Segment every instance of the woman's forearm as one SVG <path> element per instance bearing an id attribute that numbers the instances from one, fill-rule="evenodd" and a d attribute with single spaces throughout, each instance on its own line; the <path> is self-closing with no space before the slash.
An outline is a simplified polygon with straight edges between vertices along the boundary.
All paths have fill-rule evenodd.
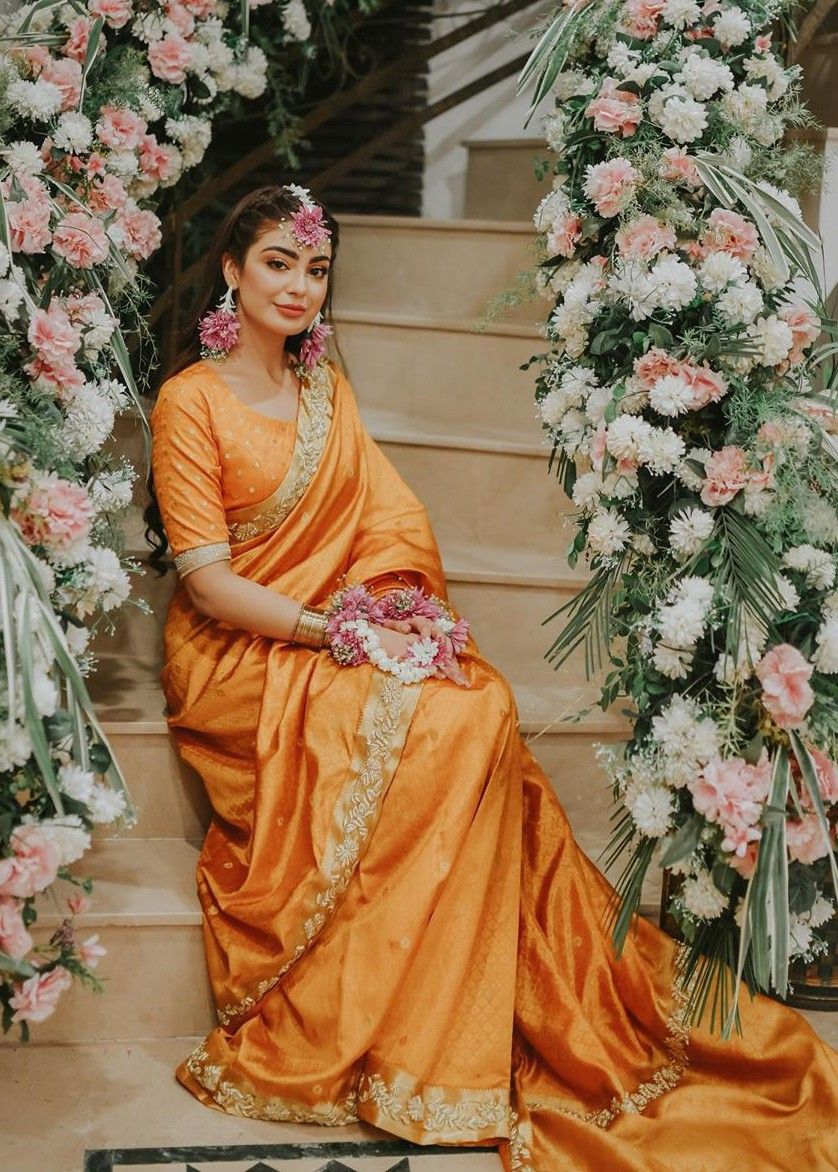
<path id="1" fill-rule="evenodd" d="M 290 641 L 302 605 L 308 600 L 291 598 L 233 572 L 228 561 L 213 563 L 195 570 L 182 580 L 193 604 L 200 612 L 221 622 L 267 637 Z"/>

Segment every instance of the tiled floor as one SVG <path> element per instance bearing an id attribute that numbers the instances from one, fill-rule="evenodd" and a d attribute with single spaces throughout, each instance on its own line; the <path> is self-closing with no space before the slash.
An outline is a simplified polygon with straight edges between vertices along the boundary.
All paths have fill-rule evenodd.
<path id="1" fill-rule="evenodd" d="M 495 1172 L 498 1166 L 496 1154 L 465 1149 L 435 1147 L 423 1149 L 399 1141 L 387 1142 L 370 1141 L 353 1144 L 332 1143 L 240 1148 L 146 1149 L 88 1152 L 84 1172 L 116 1172 L 130 1168 L 135 1172 L 160 1172 L 163 1168 L 181 1172 Z"/>

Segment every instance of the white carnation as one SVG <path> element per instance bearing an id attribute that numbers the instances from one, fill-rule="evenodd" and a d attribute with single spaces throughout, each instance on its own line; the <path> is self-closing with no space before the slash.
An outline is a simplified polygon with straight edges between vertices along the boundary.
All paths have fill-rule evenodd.
<path id="1" fill-rule="evenodd" d="M 653 667 L 668 679 L 684 679 L 688 676 L 693 657 L 693 651 L 686 649 L 671 648 L 663 643 L 659 643 L 655 646 L 652 656 Z"/>
<path id="2" fill-rule="evenodd" d="M 594 515 L 589 523 L 587 535 L 589 548 L 592 553 L 603 556 L 610 556 L 625 549 L 631 532 L 628 524 L 622 516 L 610 509 L 599 509 Z"/>
<path id="3" fill-rule="evenodd" d="M 670 527 L 670 545 L 680 560 L 686 560 L 700 551 L 712 534 L 715 524 L 713 514 L 701 508 L 688 508 L 673 517 Z"/>
<path id="4" fill-rule="evenodd" d="M 735 135 L 729 142 L 724 152 L 724 157 L 734 169 L 744 172 L 749 168 L 753 160 L 753 151 L 747 140 L 740 135 Z"/>
<path id="5" fill-rule="evenodd" d="M 638 460 L 640 447 L 646 433 L 651 430 L 651 425 L 641 418 L 629 415 L 617 416 L 607 428 L 606 435 L 606 449 L 617 459 Z"/>
<path id="6" fill-rule="evenodd" d="M 91 821 L 99 824 L 112 822 L 126 811 L 125 797 L 122 792 L 97 783 L 92 787 L 88 805 Z"/>
<path id="7" fill-rule="evenodd" d="M 679 898 L 686 910 L 695 918 L 701 920 L 712 920 L 718 918 L 728 906 L 728 897 L 721 893 L 713 882 L 709 871 L 703 869 L 685 880 L 679 894 Z"/>
<path id="8" fill-rule="evenodd" d="M 701 606 L 692 600 L 685 598 L 673 604 L 661 607 L 656 624 L 658 630 L 664 643 L 670 648 L 685 649 L 692 649 L 703 634 L 705 625 L 705 613 Z"/>
<path id="9" fill-rule="evenodd" d="M 34 81 L 19 79 L 10 84 L 5 93 L 5 99 L 20 115 L 33 121 L 46 121 L 60 110 L 63 100 L 62 90 L 54 83 L 41 79 Z"/>
<path id="10" fill-rule="evenodd" d="M 659 117 L 659 122 L 664 134 L 674 142 L 681 144 L 690 143 L 701 137 L 707 125 L 707 116 L 705 107 L 690 97 L 679 97 L 675 96 L 668 99 L 665 103 Z"/>
<path id="11" fill-rule="evenodd" d="M 88 382 L 69 392 L 69 398 L 65 408 L 66 414 L 61 434 L 62 441 L 66 450 L 74 459 L 82 460 L 100 449 L 113 431 L 115 415 L 112 403 L 95 385 Z"/>
<path id="12" fill-rule="evenodd" d="M 537 402 L 537 409 L 543 423 L 552 428 L 557 427 L 560 423 L 568 407 L 566 397 L 560 388 L 555 388 L 550 391 Z"/>
<path id="13" fill-rule="evenodd" d="M 694 99 L 707 102 L 719 90 L 728 91 L 733 88 L 734 78 L 731 70 L 727 65 L 710 57 L 692 53 L 683 62 L 681 72 L 676 75 L 677 80 L 681 81 Z"/>
<path id="14" fill-rule="evenodd" d="M 4 244 L 0 241 L 0 278 L 8 272 L 11 261 L 11 257 L 9 251 Z"/>
<path id="15" fill-rule="evenodd" d="M 832 555 L 809 544 L 804 544 L 788 549 L 783 557 L 783 564 L 804 574 L 808 585 L 817 590 L 824 590 L 829 589 L 835 584 L 835 565 Z"/>
<path id="16" fill-rule="evenodd" d="M 697 703 L 690 698 L 676 694 L 669 703 L 652 721 L 652 733 L 663 757 L 663 771 L 668 783 L 676 788 L 681 788 L 695 777 L 700 767 L 717 754 L 719 743 L 718 728 L 712 719 L 704 716 Z"/>
<path id="17" fill-rule="evenodd" d="M 300 42 L 308 40 L 311 34 L 311 26 L 303 0 L 289 0 L 282 12 L 282 23 L 286 33 L 291 39 Z"/>
<path id="18" fill-rule="evenodd" d="M 693 398 L 693 392 L 688 383 L 681 377 L 677 375 L 666 375 L 656 380 L 649 392 L 649 402 L 653 409 L 659 413 L 668 416 L 676 416 L 684 413 L 690 409 Z"/>
<path id="19" fill-rule="evenodd" d="M 560 72 L 554 83 L 553 90 L 558 100 L 562 101 L 575 96 L 582 96 L 592 93 L 596 86 L 594 79 L 586 73 L 580 70 L 571 70 Z"/>
<path id="20" fill-rule="evenodd" d="M 737 6 L 732 6 L 715 17 L 712 28 L 715 36 L 724 49 L 739 46 L 751 33 L 751 23 L 745 12 Z"/>
<path id="21" fill-rule="evenodd" d="M 741 284 L 735 284 L 726 289 L 720 296 L 717 302 L 717 309 L 725 321 L 730 325 L 751 324 L 764 308 L 762 293 L 754 282 L 748 281 Z"/>
<path id="22" fill-rule="evenodd" d="M 652 838 L 660 838 L 671 828 L 674 809 L 673 794 L 663 787 L 653 787 L 639 792 L 629 798 L 628 794 L 625 803 L 629 809 L 636 826 L 642 835 Z"/>
<path id="23" fill-rule="evenodd" d="M 598 503 L 602 486 L 601 477 L 594 471 L 590 471 L 577 476 L 572 491 L 572 502 L 578 507 L 584 510 L 589 510 Z"/>
<path id="24" fill-rule="evenodd" d="M 681 30 L 696 23 L 700 19 L 701 11 L 699 5 L 693 0 L 666 0 L 661 13 L 662 20 L 671 26 Z"/>
<path id="25" fill-rule="evenodd" d="M 569 209 L 569 203 L 566 193 L 559 187 L 550 191 L 539 203 L 533 215 L 533 220 L 536 230 L 542 232 L 547 232 L 555 220 L 566 213 Z"/>
<path id="26" fill-rule="evenodd" d="M 665 310 L 680 310 L 687 306 L 695 295 L 697 286 L 696 277 L 691 267 L 674 256 L 664 254 L 655 264 L 651 271 L 650 276 L 655 288 L 654 294 L 658 307 Z"/>
<path id="27" fill-rule="evenodd" d="M 17 321 L 19 309 L 24 300 L 24 291 L 20 283 L 14 279 L 0 279 L 0 314 L 11 324 Z"/>
<path id="28" fill-rule="evenodd" d="M 44 161 L 36 144 L 30 141 L 23 140 L 14 142 L 3 148 L 1 153 L 10 169 L 15 174 L 36 175 L 43 171 Z"/>
<path id="29" fill-rule="evenodd" d="M 775 366 L 785 360 L 793 345 L 793 334 L 789 324 L 772 314 L 765 317 L 759 317 L 748 329 L 748 334 L 760 350 L 760 361 L 763 365 Z"/>
<path id="30" fill-rule="evenodd" d="M 620 300 L 628 305 L 632 318 L 638 322 L 650 317 L 659 306 L 657 285 L 643 263 L 636 261 L 619 259 L 615 265 L 614 270 L 608 281 L 609 290 Z"/>
<path id="31" fill-rule="evenodd" d="M 655 474 L 664 474 L 674 472 L 683 458 L 685 451 L 684 440 L 671 428 L 652 427 L 641 435 L 638 445 L 639 462 Z"/>
<path id="32" fill-rule="evenodd" d="M 78 111 L 67 111 L 60 116 L 53 138 L 56 147 L 74 154 L 81 154 L 88 150 L 92 142 L 93 136 L 93 128 L 90 119 Z"/>
<path id="33" fill-rule="evenodd" d="M 58 770 L 58 781 L 61 792 L 70 798 L 83 803 L 87 803 L 95 780 L 94 774 L 90 771 L 73 764 L 61 765 Z"/>
<path id="34" fill-rule="evenodd" d="M 91 546 L 88 564 L 91 576 L 91 584 L 97 593 L 102 610 L 106 612 L 120 605 L 130 594 L 130 584 L 115 552 L 111 548 Z"/>
<path id="35" fill-rule="evenodd" d="M 712 453 L 707 449 L 699 448 L 692 448 L 686 454 L 685 458 L 677 470 L 676 474 L 679 480 L 688 488 L 694 491 L 698 491 L 703 487 L 706 477 L 701 473 L 695 470 L 688 462 L 696 463 L 703 466 Z"/>
<path id="36" fill-rule="evenodd" d="M 817 647 L 812 657 L 813 662 L 818 671 L 828 674 L 838 674 L 838 612 L 833 611 L 826 619 L 818 630 L 815 639 Z"/>
<path id="37" fill-rule="evenodd" d="M 720 293 L 730 284 L 743 282 L 747 280 L 747 270 L 742 261 L 726 252 L 720 251 L 713 251 L 704 257 L 698 269 L 698 274 L 701 285 L 706 291 L 716 294 Z"/>

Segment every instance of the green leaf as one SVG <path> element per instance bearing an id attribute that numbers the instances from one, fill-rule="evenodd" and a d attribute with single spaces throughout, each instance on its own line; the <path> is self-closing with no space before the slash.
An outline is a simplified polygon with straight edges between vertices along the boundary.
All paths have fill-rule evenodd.
<path id="1" fill-rule="evenodd" d="M 660 860 L 659 865 L 664 868 L 670 867 L 682 860 L 690 857 L 699 843 L 702 830 L 706 823 L 700 815 L 692 815 L 678 830 Z"/>
<path id="2" fill-rule="evenodd" d="M 0 972 L 5 973 L 13 977 L 24 979 L 29 978 L 36 975 L 36 970 L 33 965 L 24 959 L 16 959 L 0 951 Z"/>
<path id="3" fill-rule="evenodd" d="M 589 350 L 591 354 L 598 356 L 609 352 L 616 348 L 619 344 L 623 333 L 622 328 L 618 327 L 602 331 L 594 336 L 590 344 Z"/>

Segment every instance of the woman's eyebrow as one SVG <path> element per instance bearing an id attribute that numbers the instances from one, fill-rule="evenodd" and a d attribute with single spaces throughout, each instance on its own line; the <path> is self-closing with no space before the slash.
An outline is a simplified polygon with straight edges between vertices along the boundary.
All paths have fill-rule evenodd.
<path id="1" fill-rule="evenodd" d="M 262 249 L 262 251 L 278 251 L 295 260 L 299 260 L 299 253 L 284 247 L 276 245 L 269 245 Z M 331 257 L 324 254 L 310 258 L 309 263 L 324 261 L 331 262 Z"/>

